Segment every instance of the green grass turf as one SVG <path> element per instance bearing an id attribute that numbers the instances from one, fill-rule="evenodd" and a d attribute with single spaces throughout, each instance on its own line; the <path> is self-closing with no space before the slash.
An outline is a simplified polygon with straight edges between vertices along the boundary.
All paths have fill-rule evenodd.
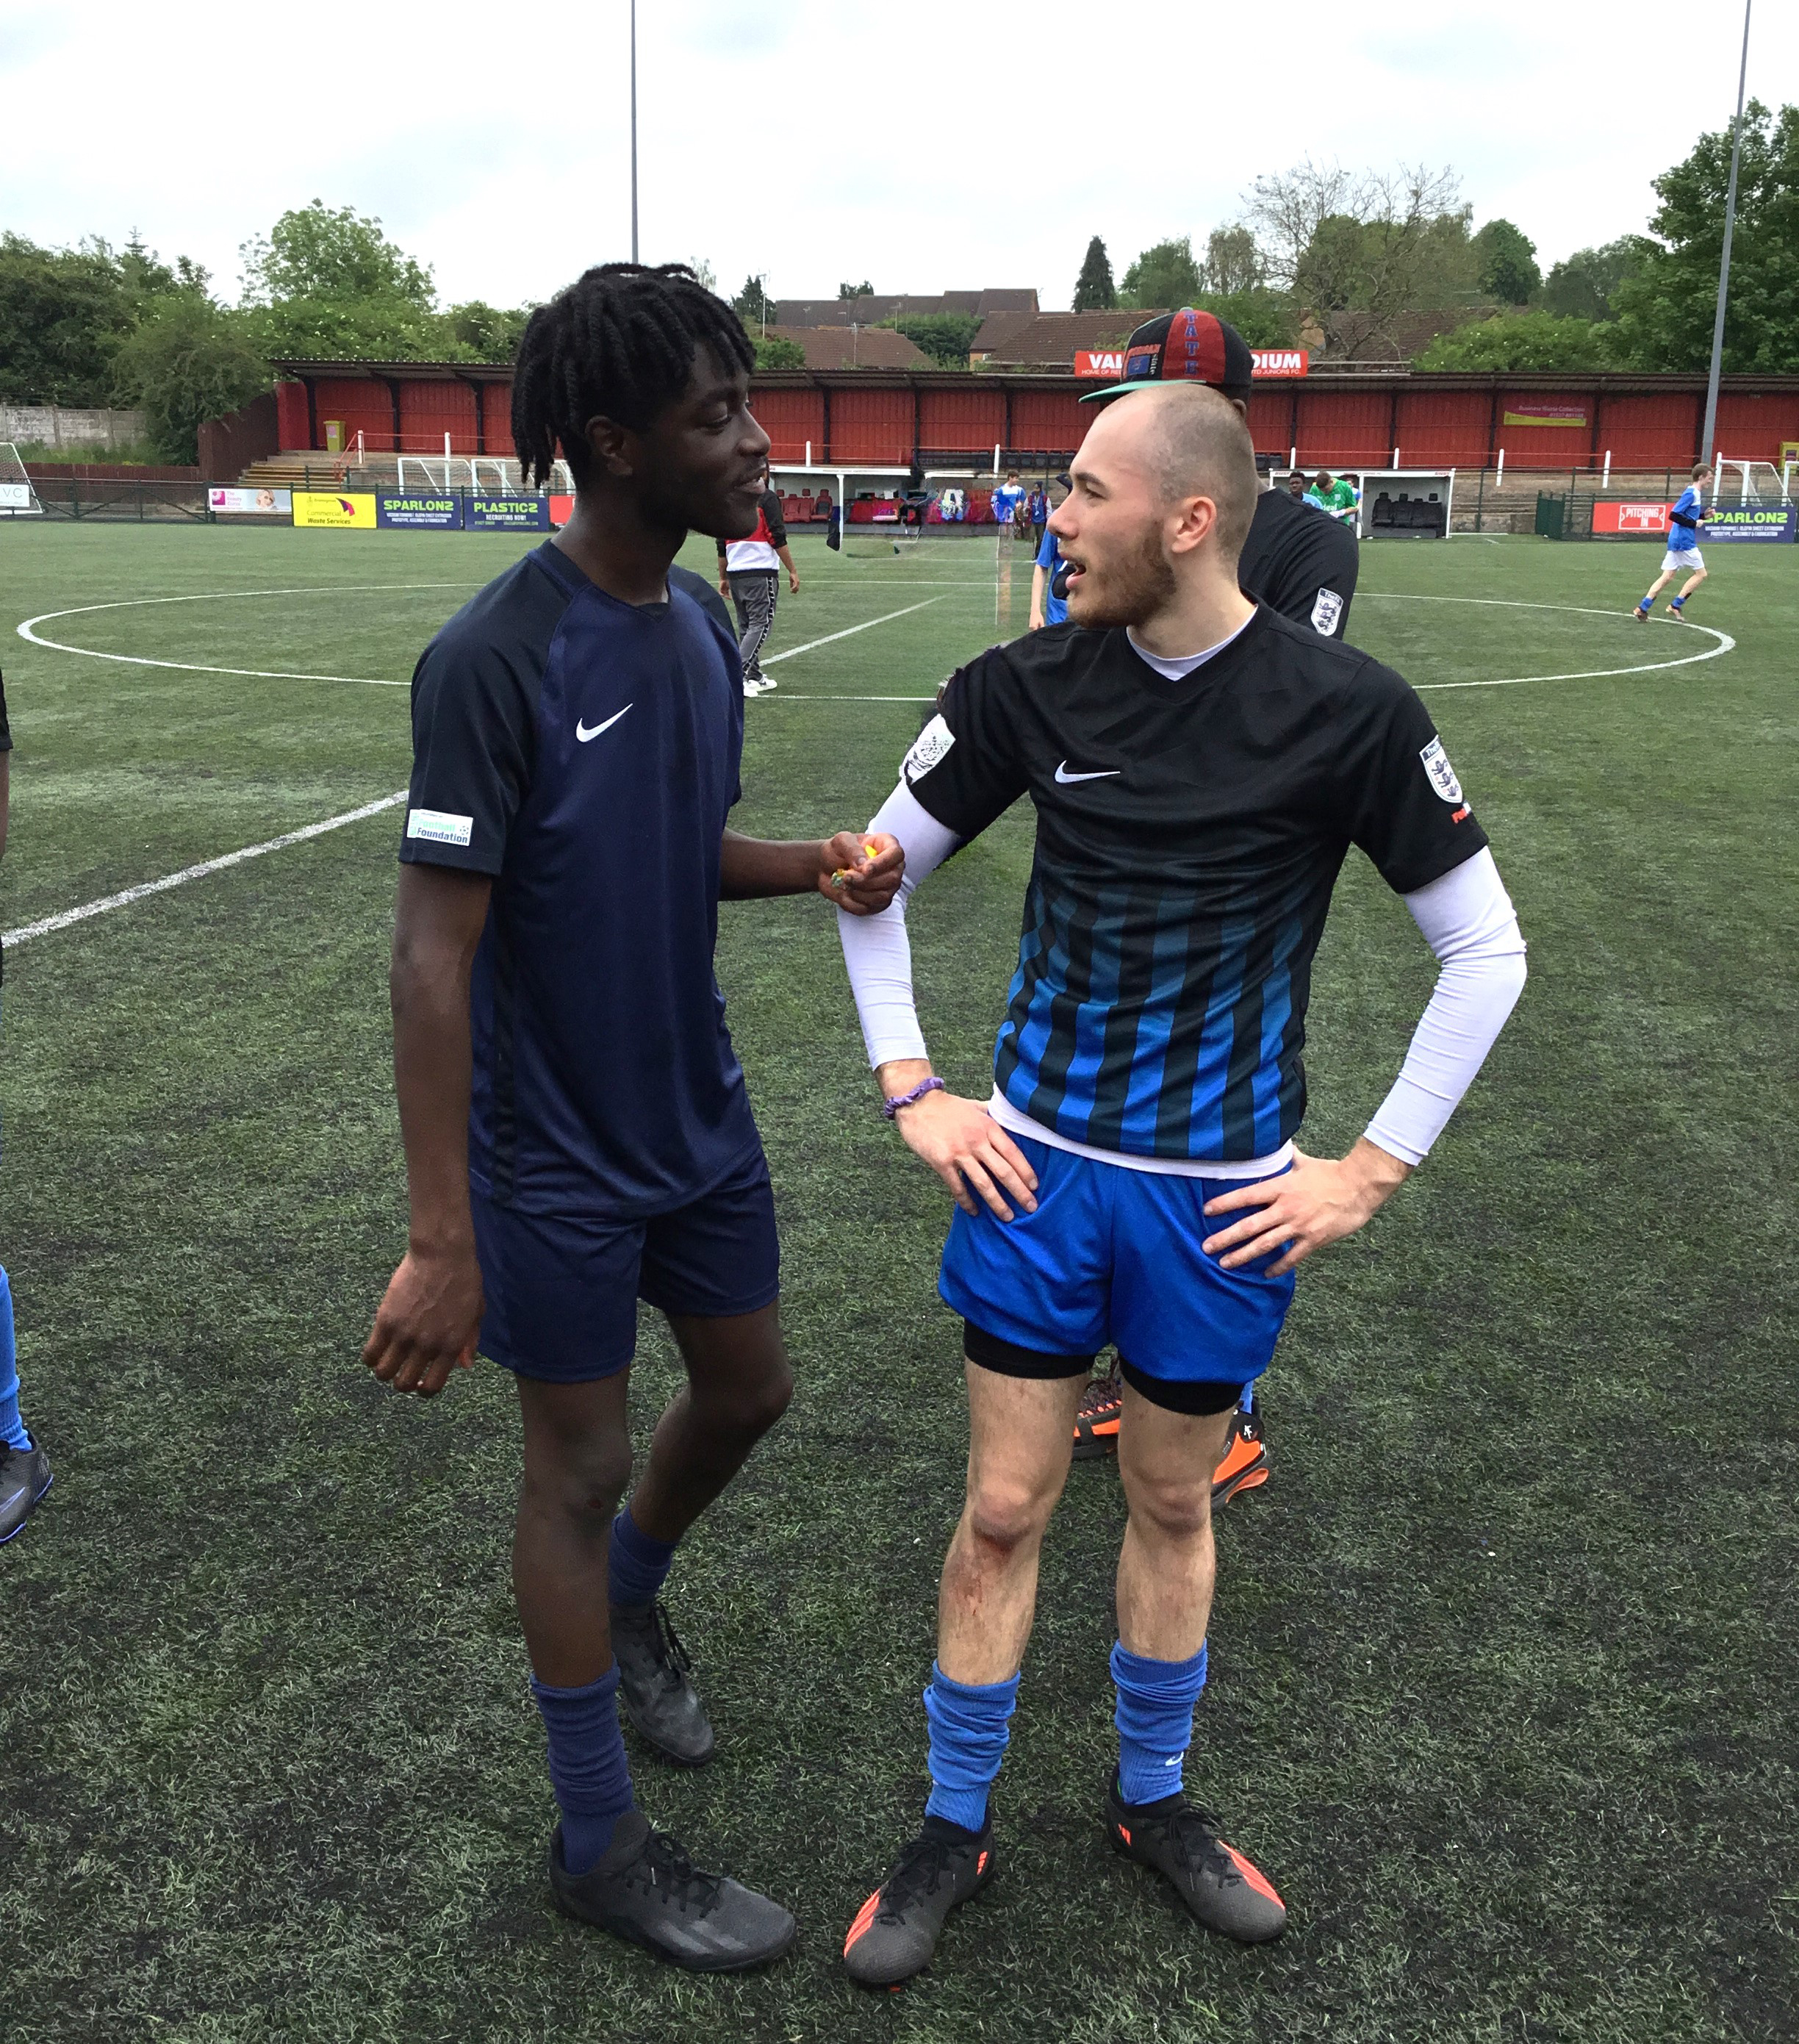
<path id="1" fill-rule="evenodd" d="M 692 1777 L 640 1765 L 642 1799 L 699 1851 L 796 1907 L 799 1951 L 766 1978 L 695 1983 L 555 1917 L 540 1872 L 551 1808 L 506 1576 L 517 1431 L 508 1384 L 485 1365 L 424 1408 L 384 1394 L 356 1354 L 403 1232 L 384 984 L 397 820 L 391 813 L 33 942 L 8 959 L 1 1247 L 17 1293 L 26 1411 L 56 1458 L 57 1488 L 0 1565 L 6 1676 L 0 1688 L 0 2034 L 44 2044 L 128 2040 L 746 2039 L 1394 2040 L 1637 2044 L 1787 2036 L 1799 1997 L 1799 1643 L 1795 1639 L 1791 1009 L 1794 557 L 1721 547 L 1694 616 L 1736 636 L 1728 657 L 1670 672 L 1428 696 L 1522 912 L 1533 974 L 1522 1006 L 1433 1163 L 1364 1235 L 1310 1265 L 1268 1390 L 1275 1478 L 1224 1515 L 1213 1669 L 1189 1777 L 1289 1898 L 1290 1935 L 1253 1954 L 1206 1940 L 1103 1843 L 1096 1806 L 1111 1746 L 1106 1657 L 1121 1499 L 1110 1466 L 1077 1469 L 1055 1528 L 999 1813 L 1002 1879 L 951 1925 L 934 1972 L 899 1996 L 861 1998 L 835 1963 L 845 1923 L 918 1814 L 935 1570 L 958 1504 L 965 1429 L 955 1326 L 933 1293 L 945 1202 L 876 1117 L 829 915 L 816 901 L 727 907 L 719 969 L 774 1166 L 799 1394 L 789 1420 L 688 1545 L 672 1593 L 721 1733 L 717 1762 Z M 402 682 L 433 623 L 520 550 L 515 539 L 16 526 L 0 530 L 1 647 L 18 744 L 0 926 L 31 920 L 401 787 L 409 752 L 403 690 L 115 665 L 20 644 L 17 620 L 71 605 L 280 588 L 297 595 L 100 611 L 39 628 L 71 644 L 162 659 Z M 803 594 L 782 602 L 776 651 L 928 597 L 928 608 L 781 664 L 779 695 L 750 705 L 743 826 L 783 834 L 861 823 L 888 788 L 919 705 L 798 698 L 919 695 L 994 633 L 989 547 L 844 561 L 802 540 Z M 1462 543 L 1368 547 L 1351 635 L 1424 684 L 1624 667 L 1709 643 L 1622 617 L 1653 569 L 1652 548 Z M 1389 1082 L 1431 978 L 1410 919 L 1353 855 L 1314 982 L 1310 1147 L 1346 1147 Z M 930 882 L 913 915 L 926 1026 L 953 1082 L 980 1089 L 1013 955 L 1030 828 L 1015 814 Z M 634 1404 L 646 1424 L 673 1381 L 667 1340 L 648 1323 Z"/>

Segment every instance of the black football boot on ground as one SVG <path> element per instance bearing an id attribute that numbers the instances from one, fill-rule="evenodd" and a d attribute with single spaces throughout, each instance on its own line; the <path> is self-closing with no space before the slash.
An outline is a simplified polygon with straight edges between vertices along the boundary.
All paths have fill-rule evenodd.
<path id="1" fill-rule="evenodd" d="M 611 1606 L 609 1616 L 612 1645 L 619 1672 L 619 1695 L 626 1717 L 641 1737 L 662 1757 L 680 1765 L 698 1766 L 711 1759 L 715 1748 L 715 1735 L 689 1677 L 692 1662 L 668 1619 L 665 1607 L 659 1601 L 642 1607 Z"/>
<path id="2" fill-rule="evenodd" d="M 588 1873 L 572 1877 L 564 1864 L 562 1826 L 558 1826 L 549 1846 L 549 1875 L 554 1900 L 563 1912 L 639 1946 L 680 1967 L 700 1973 L 739 1972 L 769 1963 L 788 1950 L 797 1932 L 795 1918 L 778 1904 L 727 1877 L 695 1869 L 685 1850 L 671 1837 L 655 1831 L 640 1812 L 632 1808 L 619 1817 L 608 1850 Z"/>
<path id="3" fill-rule="evenodd" d="M 0 1442 L 0 1544 L 4 1544 L 17 1535 L 49 1489 L 53 1480 L 48 1457 L 42 1445 L 34 1440 L 30 1448 L 21 1450 Z"/>
<path id="4" fill-rule="evenodd" d="M 1204 1927 L 1240 1942 L 1261 1943 L 1279 1938 L 1286 1926 L 1287 1909 L 1272 1885 L 1252 1863 L 1218 1837 L 1215 1819 L 1178 1794 L 1147 1804 L 1129 1806 L 1121 1800 L 1115 1770 L 1106 1791 L 1107 1827 L 1115 1850 L 1164 1874 L 1194 1919 Z"/>
<path id="5" fill-rule="evenodd" d="M 973 1832 L 938 1818 L 926 1816 L 920 1835 L 903 1850 L 886 1881 L 864 1904 L 850 1928 L 844 1949 L 845 1965 L 853 1980 L 868 1988 L 896 1987 L 928 1965 L 949 1911 L 973 1896 L 993 1877 L 994 1867 L 991 1812 L 980 1831 Z"/>

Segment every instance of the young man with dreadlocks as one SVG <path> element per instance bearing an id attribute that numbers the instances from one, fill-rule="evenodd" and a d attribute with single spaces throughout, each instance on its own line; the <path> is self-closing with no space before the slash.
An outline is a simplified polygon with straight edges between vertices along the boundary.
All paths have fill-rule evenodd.
<path id="1" fill-rule="evenodd" d="M 403 843 L 392 970 L 396 1078 L 409 1180 L 409 1246 L 382 1304 L 363 1359 L 395 1389 L 432 1397 L 480 1350 L 515 1374 L 523 1419 L 524 1477 L 512 1546 L 513 1579 L 562 1819 L 549 1846 L 551 1889 L 563 1909 L 696 1971 L 738 1970 L 778 1957 L 796 1928 L 779 1904 L 693 1865 L 635 1808 L 617 1707 L 662 1757 L 690 1766 L 712 1757 L 714 1736 L 658 1597 L 679 1540 L 784 1412 L 792 1383 L 777 1320 L 778 1255 L 769 1175 L 713 971 L 719 901 L 817 892 L 856 915 L 880 911 L 897 888 L 902 859 L 892 838 L 762 843 L 730 831 L 743 736 L 742 670 L 723 608 L 705 584 L 670 565 L 688 531 L 733 538 L 754 529 L 769 440 L 746 409 L 752 348 L 735 314 L 680 266 L 596 267 L 531 316 L 514 372 L 512 432 L 527 478 L 546 478 L 559 450 L 577 485 L 570 523 L 476 596 L 428 646 L 412 680 L 415 761 Z M 666 1314 L 687 1368 L 627 1504 L 617 1510 L 633 1469 L 625 1396 L 640 1297 Z"/>

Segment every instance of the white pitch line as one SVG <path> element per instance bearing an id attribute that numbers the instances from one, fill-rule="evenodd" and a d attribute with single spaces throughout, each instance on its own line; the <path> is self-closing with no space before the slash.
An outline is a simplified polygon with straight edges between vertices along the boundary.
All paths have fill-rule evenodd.
<path id="1" fill-rule="evenodd" d="M 761 664 L 765 666 L 787 659 L 895 620 L 943 600 L 939 597 L 931 597 L 901 609 L 824 636 L 765 659 Z"/>
<path id="2" fill-rule="evenodd" d="M 35 937 L 56 931 L 246 862 L 316 837 L 404 804 L 408 800 L 408 790 L 401 790 L 350 811 L 286 833 L 270 840 L 223 855 L 177 872 L 5 932 L 0 941 L 9 950 Z"/>
<path id="3" fill-rule="evenodd" d="M 798 694 L 778 692 L 775 694 L 758 698 L 763 701 L 824 701 L 839 702 L 861 702 L 913 704 L 934 702 L 937 699 L 934 695 L 908 696 Z"/>
<path id="4" fill-rule="evenodd" d="M 1418 692 L 1435 692 L 1586 678 L 1617 678 L 1668 670 L 1717 658 L 1736 648 L 1736 642 L 1730 634 L 1684 619 L 1652 620 L 1659 624 L 1672 623 L 1713 638 L 1719 643 L 1701 651 L 1673 660 L 1638 664 L 1623 668 L 1434 684 L 1414 684 Z M 1621 614 L 1613 609 L 1526 601 L 1522 600 L 1480 598 L 1397 592 L 1366 592 L 1367 600 L 1407 601 L 1467 604 L 1486 607 L 1518 608 L 1617 619 Z"/>
<path id="5" fill-rule="evenodd" d="M 251 678 L 286 678 L 395 687 L 410 686 L 407 682 L 281 670 L 255 670 L 200 663 L 175 662 L 79 647 L 40 636 L 33 627 L 65 617 L 160 605 L 300 595 L 403 592 L 480 587 L 479 584 L 456 582 L 404 585 L 308 586 L 297 588 L 203 593 L 184 596 L 124 600 L 58 610 L 31 617 L 17 626 L 17 636 L 40 647 L 125 664 L 178 671 L 194 671 Z"/>

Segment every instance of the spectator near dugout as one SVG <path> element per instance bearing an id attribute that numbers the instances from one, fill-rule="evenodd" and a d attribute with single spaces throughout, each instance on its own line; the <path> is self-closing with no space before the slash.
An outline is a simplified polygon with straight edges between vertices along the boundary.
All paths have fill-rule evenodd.
<path id="1" fill-rule="evenodd" d="M 737 619 L 745 695 L 752 697 L 773 690 L 777 684 L 761 673 L 758 655 L 771 631 L 776 614 L 780 568 L 787 571 L 791 594 L 797 594 L 800 584 L 788 545 L 781 501 L 765 473 L 756 530 L 743 540 L 717 540 L 720 593 L 733 602 Z"/>
<path id="2" fill-rule="evenodd" d="M 1044 484 L 1038 482 L 1032 487 L 1026 501 L 1026 519 L 1030 528 L 1034 551 L 1040 551 L 1044 541 L 1049 509 L 1048 494 Z"/>
<path id="3" fill-rule="evenodd" d="M 1358 494 L 1353 484 L 1346 478 L 1333 478 L 1328 471 L 1321 471 L 1314 484 L 1310 500 L 1339 523 L 1355 524 Z"/>

